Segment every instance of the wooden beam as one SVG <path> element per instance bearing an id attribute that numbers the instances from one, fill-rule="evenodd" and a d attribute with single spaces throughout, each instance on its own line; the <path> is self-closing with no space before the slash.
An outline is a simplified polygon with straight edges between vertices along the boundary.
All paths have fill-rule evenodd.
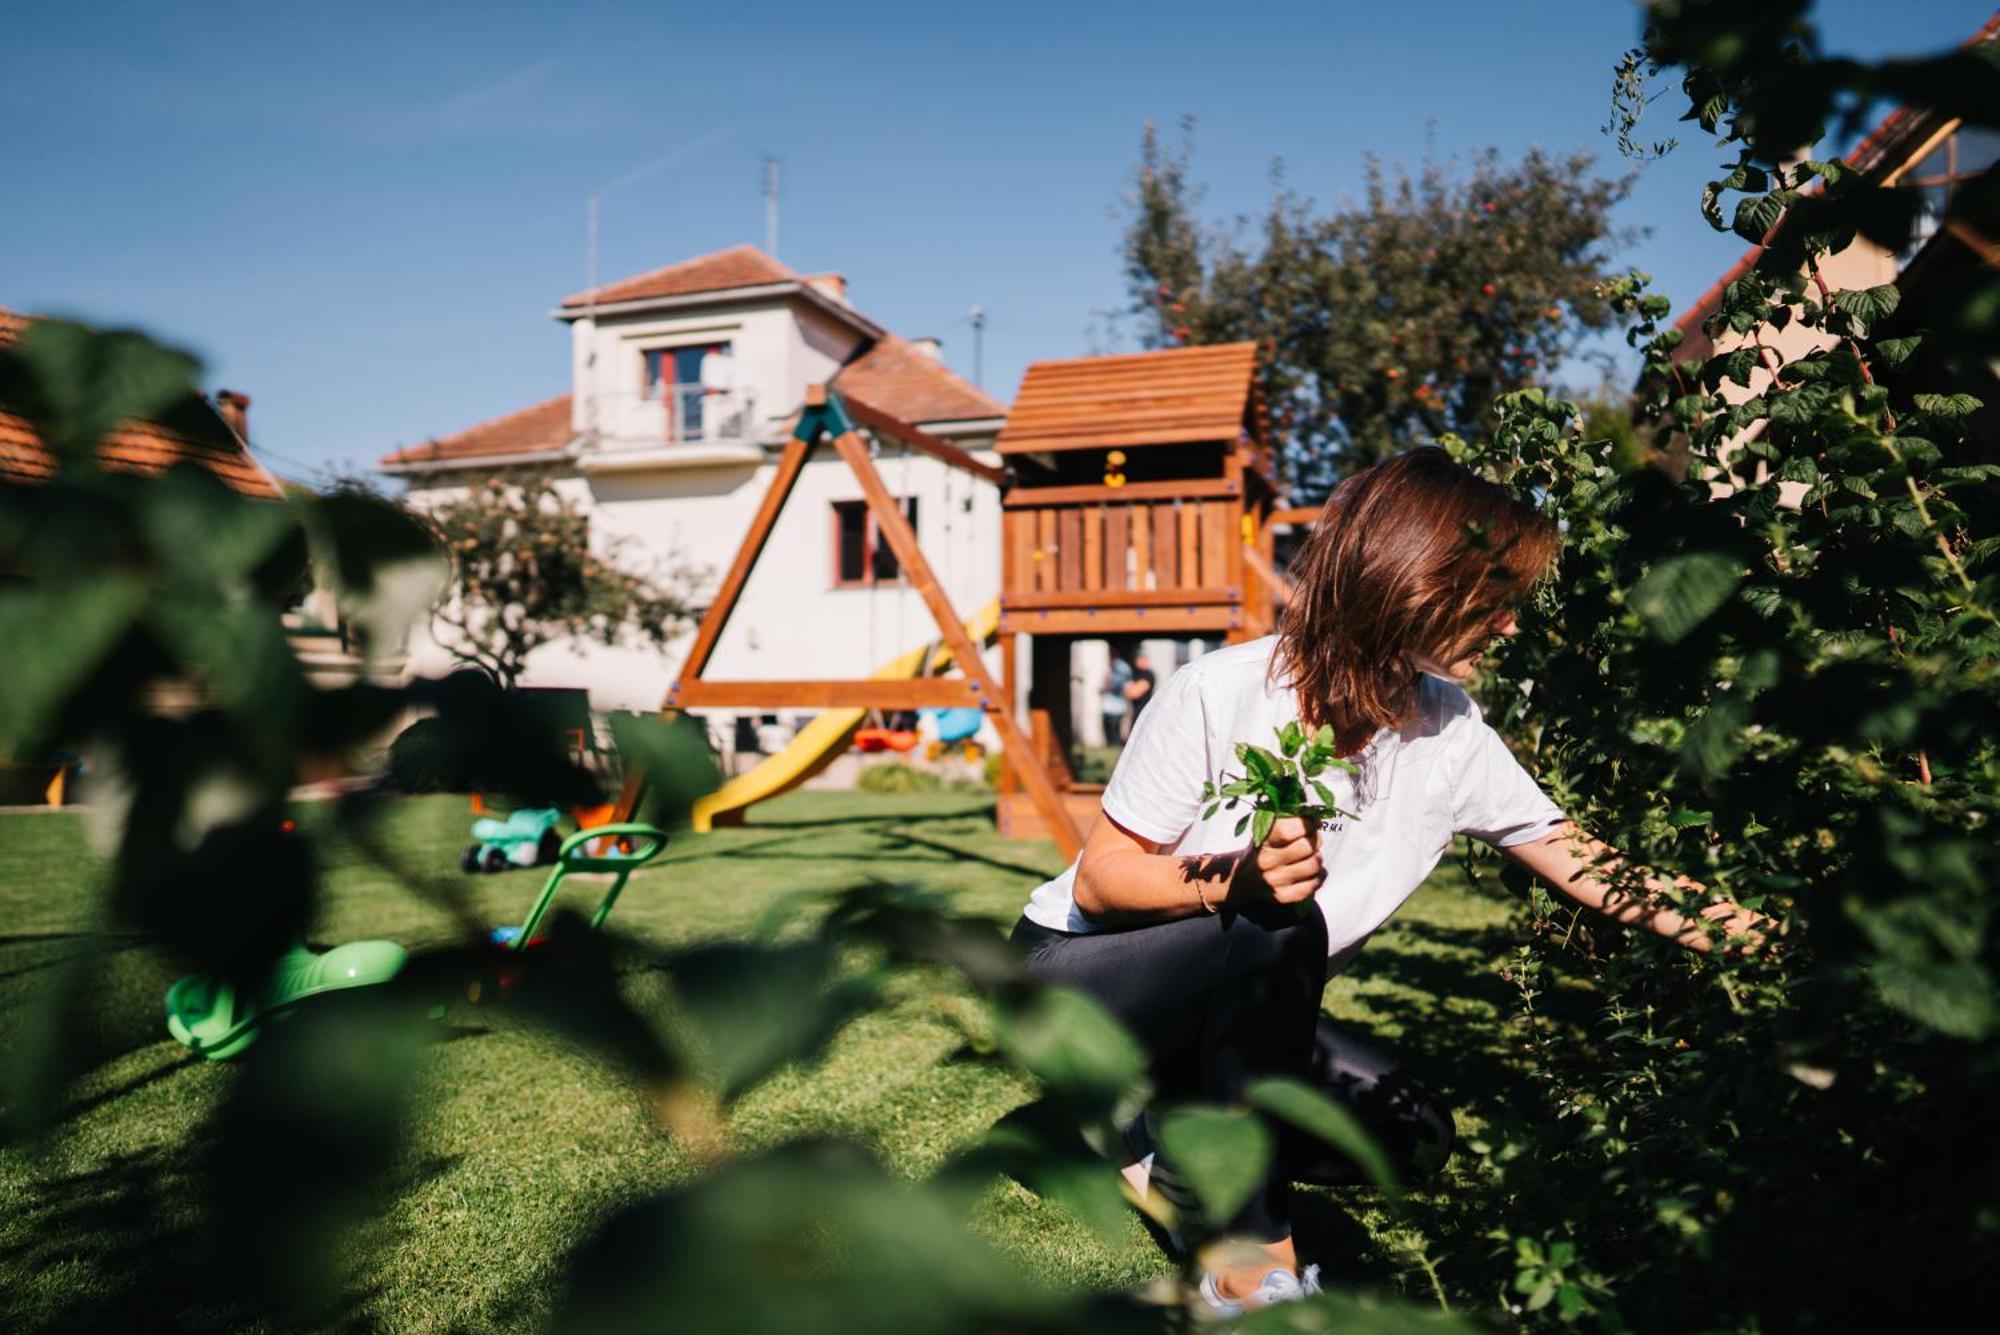
<path id="1" fill-rule="evenodd" d="M 1293 590 L 1289 579 L 1277 572 L 1261 551 L 1246 544 L 1242 552 L 1244 564 L 1272 594 L 1277 605 L 1281 607 L 1289 602 Z"/>
<path id="2" fill-rule="evenodd" d="M 683 680 L 669 692 L 669 709 L 720 708 L 766 709 L 851 707 L 884 710 L 910 710 L 926 708 L 984 707 L 982 693 L 975 683 L 957 676 L 902 679 L 738 681 Z"/>
<path id="3" fill-rule="evenodd" d="M 1019 642 L 1014 635 L 1000 635 L 997 640 L 1002 663 L 1002 688 L 1005 696 L 1004 707 L 1010 713 L 1017 712 L 1019 705 L 1019 677 L 1018 658 Z M 1004 748 L 1001 752 L 997 786 L 998 793 L 1003 797 L 1018 791 L 1018 783 L 1013 774 L 1012 758 Z"/>
<path id="4" fill-rule="evenodd" d="M 1166 588 L 1147 590 L 1090 590 L 1035 592 L 1003 596 L 1003 610 L 1050 609 L 1085 609 L 1101 607 L 1176 607 L 1235 603 L 1241 591 L 1236 588 Z"/>
<path id="5" fill-rule="evenodd" d="M 856 476 L 881 533 L 888 540 L 902 568 L 931 613 L 940 634 L 966 678 L 978 685 L 1004 748 L 1023 759 L 1016 772 L 1050 828 L 1064 857 L 1073 860 L 1080 852 L 1082 840 L 1046 768 L 1032 757 L 1028 740 L 984 664 L 979 652 L 934 574 L 902 510 L 877 471 L 861 438 L 850 430 L 835 438 L 834 445 Z"/>
<path id="6" fill-rule="evenodd" d="M 1003 484 L 1004 474 L 1000 468 L 982 462 L 961 448 L 916 427 L 851 395 L 841 392 L 841 399 L 852 419 L 879 435 L 891 438 L 942 463 L 970 474 L 996 486 Z"/>
<path id="7" fill-rule="evenodd" d="M 1095 638 L 1118 634 L 1165 635 L 1181 632 L 1232 631 L 1241 628 L 1245 621 L 1239 604 L 1220 604 L 1208 607 L 1183 605 L 1166 608 L 1107 608 L 1099 610 L 1047 609 L 1003 610 L 999 626 L 1003 633 L 1038 635 L 1064 634 Z"/>
<path id="8" fill-rule="evenodd" d="M 1272 525 L 1280 525 L 1310 527 L 1317 522 L 1321 515 L 1323 508 L 1317 506 L 1285 507 L 1273 509 L 1267 522 Z"/>
<path id="9" fill-rule="evenodd" d="M 769 490 L 765 494 L 749 530 L 703 619 L 681 670 L 682 680 L 698 678 L 706 667 L 747 582 L 748 575 L 758 559 L 814 445 L 795 436 L 787 441 Z"/>
<path id="10" fill-rule="evenodd" d="M 1052 505 L 1089 504 L 1235 496 L 1241 493 L 1241 485 L 1226 479 L 1193 479 L 1180 481 L 1128 483 L 1114 488 L 1097 484 L 1047 487 L 1017 486 L 1009 491 L 1001 503 L 1008 509 L 1029 508 Z"/>

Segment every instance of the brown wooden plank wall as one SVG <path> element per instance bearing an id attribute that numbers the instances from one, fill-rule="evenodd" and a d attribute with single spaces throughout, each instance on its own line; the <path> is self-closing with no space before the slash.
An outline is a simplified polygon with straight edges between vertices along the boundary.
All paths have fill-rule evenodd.
<path id="1" fill-rule="evenodd" d="M 1235 547 L 1240 544 L 1243 508 L 1239 498 L 1230 497 L 1063 503 L 1042 507 L 1016 505 L 1005 512 L 1005 596 L 1011 606 L 1088 606 L 1092 600 L 1079 595 L 1100 594 L 1106 606 L 1153 602 L 1164 605 L 1182 594 L 1202 593 L 1201 602 L 1240 600 L 1242 571 Z"/>

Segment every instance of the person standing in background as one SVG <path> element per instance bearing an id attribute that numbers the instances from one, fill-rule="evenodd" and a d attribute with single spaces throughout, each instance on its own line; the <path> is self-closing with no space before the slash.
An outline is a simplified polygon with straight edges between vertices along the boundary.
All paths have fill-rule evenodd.
<path id="1" fill-rule="evenodd" d="M 1150 669 L 1149 656 L 1142 650 L 1138 650 L 1133 657 L 1132 679 L 1124 688 L 1125 697 L 1130 703 L 1129 716 L 1131 725 L 1136 725 L 1138 718 L 1152 697 L 1156 684 L 1155 674 Z"/>
<path id="2" fill-rule="evenodd" d="M 1124 743 L 1128 718 L 1133 711 L 1129 699 L 1129 688 L 1134 680 L 1133 666 L 1114 650 L 1111 656 L 1106 678 L 1101 693 L 1101 712 L 1104 728 L 1104 746 L 1118 746 Z"/>

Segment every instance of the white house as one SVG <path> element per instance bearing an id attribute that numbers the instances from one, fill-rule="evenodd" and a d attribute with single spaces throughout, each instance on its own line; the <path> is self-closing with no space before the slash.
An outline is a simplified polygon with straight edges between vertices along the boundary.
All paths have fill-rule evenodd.
<path id="1" fill-rule="evenodd" d="M 380 468 L 407 481 L 419 507 L 498 469 L 546 467 L 590 515 L 594 534 L 622 536 L 661 565 L 686 562 L 706 569 L 710 589 L 728 567 L 771 480 L 777 453 L 810 384 L 826 382 L 983 458 L 1005 416 L 1004 406 L 944 366 L 935 341 L 901 339 L 852 307 L 839 274 L 801 275 L 754 247 L 740 245 L 569 296 L 552 315 L 572 328 L 572 392 L 387 456 Z M 890 658 L 933 637 L 929 615 L 876 537 L 854 477 L 831 450 L 821 450 L 804 471 L 705 675 L 715 680 L 862 677 Z M 883 441 L 878 465 L 889 487 L 910 506 L 927 557 L 959 611 L 969 617 L 998 595 L 1000 502 L 995 487 Z M 550 645 L 533 655 L 524 685 L 585 688 L 599 709 L 653 709 L 661 703 L 685 652 L 685 637 L 671 649 Z M 413 645 L 412 669 L 436 673 L 452 661 L 435 643 Z"/>

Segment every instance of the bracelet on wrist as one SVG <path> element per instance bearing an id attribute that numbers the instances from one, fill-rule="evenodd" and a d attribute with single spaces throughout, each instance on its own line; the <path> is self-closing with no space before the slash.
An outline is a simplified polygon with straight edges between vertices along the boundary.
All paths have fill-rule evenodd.
<path id="1" fill-rule="evenodd" d="M 1196 895 L 1204 912 L 1211 915 L 1218 912 L 1217 908 L 1208 901 L 1201 881 L 1197 878 L 1193 883 Z"/>

